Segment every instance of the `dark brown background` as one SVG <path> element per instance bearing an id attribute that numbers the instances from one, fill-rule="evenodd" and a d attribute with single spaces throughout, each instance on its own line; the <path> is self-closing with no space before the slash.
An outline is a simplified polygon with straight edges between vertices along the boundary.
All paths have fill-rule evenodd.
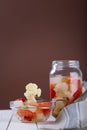
<path id="1" fill-rule="evenodd" d="M 87 55 L 86 34 L 87 30 L 86 11 L 86 0 L 30 0 L 32 1 L 26 0 L 8 0 L 10 1 L 4 0 L 0 0 L 0 109 L 4 109 L 9 108 L 9 101 L 19 97 L 23 97 L 23 94 L 25 90 L 25 85 L 30 82 L 33 82 L 39 85 L 42 89 L 42 97 L 49 99 L 49 72 L 51 68 L 51 64 L 52 60 L 67 59 L 79 59 L 80 63 L 83 74 L 83 80 L 87 80 Z"/>

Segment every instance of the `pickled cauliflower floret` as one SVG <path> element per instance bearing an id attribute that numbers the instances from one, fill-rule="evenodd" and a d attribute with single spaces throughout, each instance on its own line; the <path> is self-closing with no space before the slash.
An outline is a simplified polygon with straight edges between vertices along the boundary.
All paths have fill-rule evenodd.
<path id="1" fill-rule="evenodd" d="M 25 86 L 26 88 L 26 93 L 25 91 L 24 95 L 28 101 L 28 102 L 33 103 L 37 102 L 36 101 L 36 96 L 39 97 L 41 96 L 41 91 L 40 87 L 39 89 L 37 85 L 33 83 L 30 83 Z"/>
<path id="2" fill-rule="evenodd" d="M 71 93 L 72 92 L 68 91 L 68 87 L 67 83 L 62 82 L 64 83 L 60 82 L 62 83 L 57 84 L 54 89 L 54 90 L 56 93 L 56 97 L 59 98 L 67 98 L 65 97 L 71 98 Z"/>

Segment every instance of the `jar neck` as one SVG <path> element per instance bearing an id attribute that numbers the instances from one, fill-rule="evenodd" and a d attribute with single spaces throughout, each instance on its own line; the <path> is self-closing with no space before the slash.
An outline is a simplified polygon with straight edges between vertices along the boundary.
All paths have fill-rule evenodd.
<path id="1" fill-rule="evenodd" d="M 77 68 L 79 68 L 80 67 L 79 62 L 78 60 L 54 60 L 56 61 L 52 61 L 52 65 L 54 69 L 60 69 L 69 67 L 70 68 L 74 68 L 72 67 Z"/>

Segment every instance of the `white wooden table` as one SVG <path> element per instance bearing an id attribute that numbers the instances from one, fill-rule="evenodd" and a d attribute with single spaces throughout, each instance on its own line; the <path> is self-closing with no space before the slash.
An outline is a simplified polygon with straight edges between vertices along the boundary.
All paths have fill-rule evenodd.
<path id="1" fill-rule="evenodd" d="M 0 130 L 37 130 L 37 125 L 34 123 L 21 123 L 18 119 L 17 121 L 17 117 L 12 114 L 14 113 L 10 110 L 0 110 Z"/>
<path id="2" fill-rule="evenodd" d="M 13 113 L 11 110 L 0 110 L 0 130 L 40 130 L 42 129 L 38 129 L 36 123 L 21 123 Z M 87 128 L 83 128 L 85 129 L 79 129 L 82 130 L 87 130 Z M 41 130 L 45 130 L 47 129 L 43 129 Z M 55 130 L 55 128 L 53 129 Z M 74 130 L 76 130 L 75 128 Z"/>

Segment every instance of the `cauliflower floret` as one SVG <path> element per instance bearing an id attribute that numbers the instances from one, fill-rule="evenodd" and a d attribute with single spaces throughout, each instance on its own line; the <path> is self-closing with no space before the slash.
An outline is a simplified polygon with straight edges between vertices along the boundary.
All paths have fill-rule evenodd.
<path id="1" fill-rule="evenodd" d="M 26 88 L 26 90 L 32 90 L 30 91 L 35 90 L 39 87 L 37 85 L 33 83 L 30 83 L 25 86 Z"/>
<path id="2" fill-rule="evenodd" d="M 68 85 L 65 83 L 61 83 L 63 82 L 59 83 L 56 85 L 54 90 L 56 91 L 56 92 L 60 90 L 63 91 L 67 91 L 68 89 Z"/>
<path id="3" fill-rule="evenodd" d="M 54 89 L 54 90 L 56 93 L 56 97 L 61 98 L 68 98 L 66 97 L 71 98 L 71 93 L 72 92 L 68 91 L 68 87 L 67 83 L 62 82 L 64 83 L 60 82 L 62 83 L 57 84 Z"/>
<path id="4" fill-rule="evenodd" d="M 39 87 L 37 90 L 37 96 L 40 97 L 41 95 L 41 89 Z"/>
<path id="5" fill-rule="evenodd" d="M 30 83 L 24 87 L 26 87 L 26 93 L 25 91 L 24 95 L 27 99 L 29 102 L 30 103 L 35 103 L 36 101 L 35 97 L 36 99 L 36 96 L 39 97 L 41 96 L 41 91 L 40 87 L 39 89 L 37 85 L 33 83 Z"/>

